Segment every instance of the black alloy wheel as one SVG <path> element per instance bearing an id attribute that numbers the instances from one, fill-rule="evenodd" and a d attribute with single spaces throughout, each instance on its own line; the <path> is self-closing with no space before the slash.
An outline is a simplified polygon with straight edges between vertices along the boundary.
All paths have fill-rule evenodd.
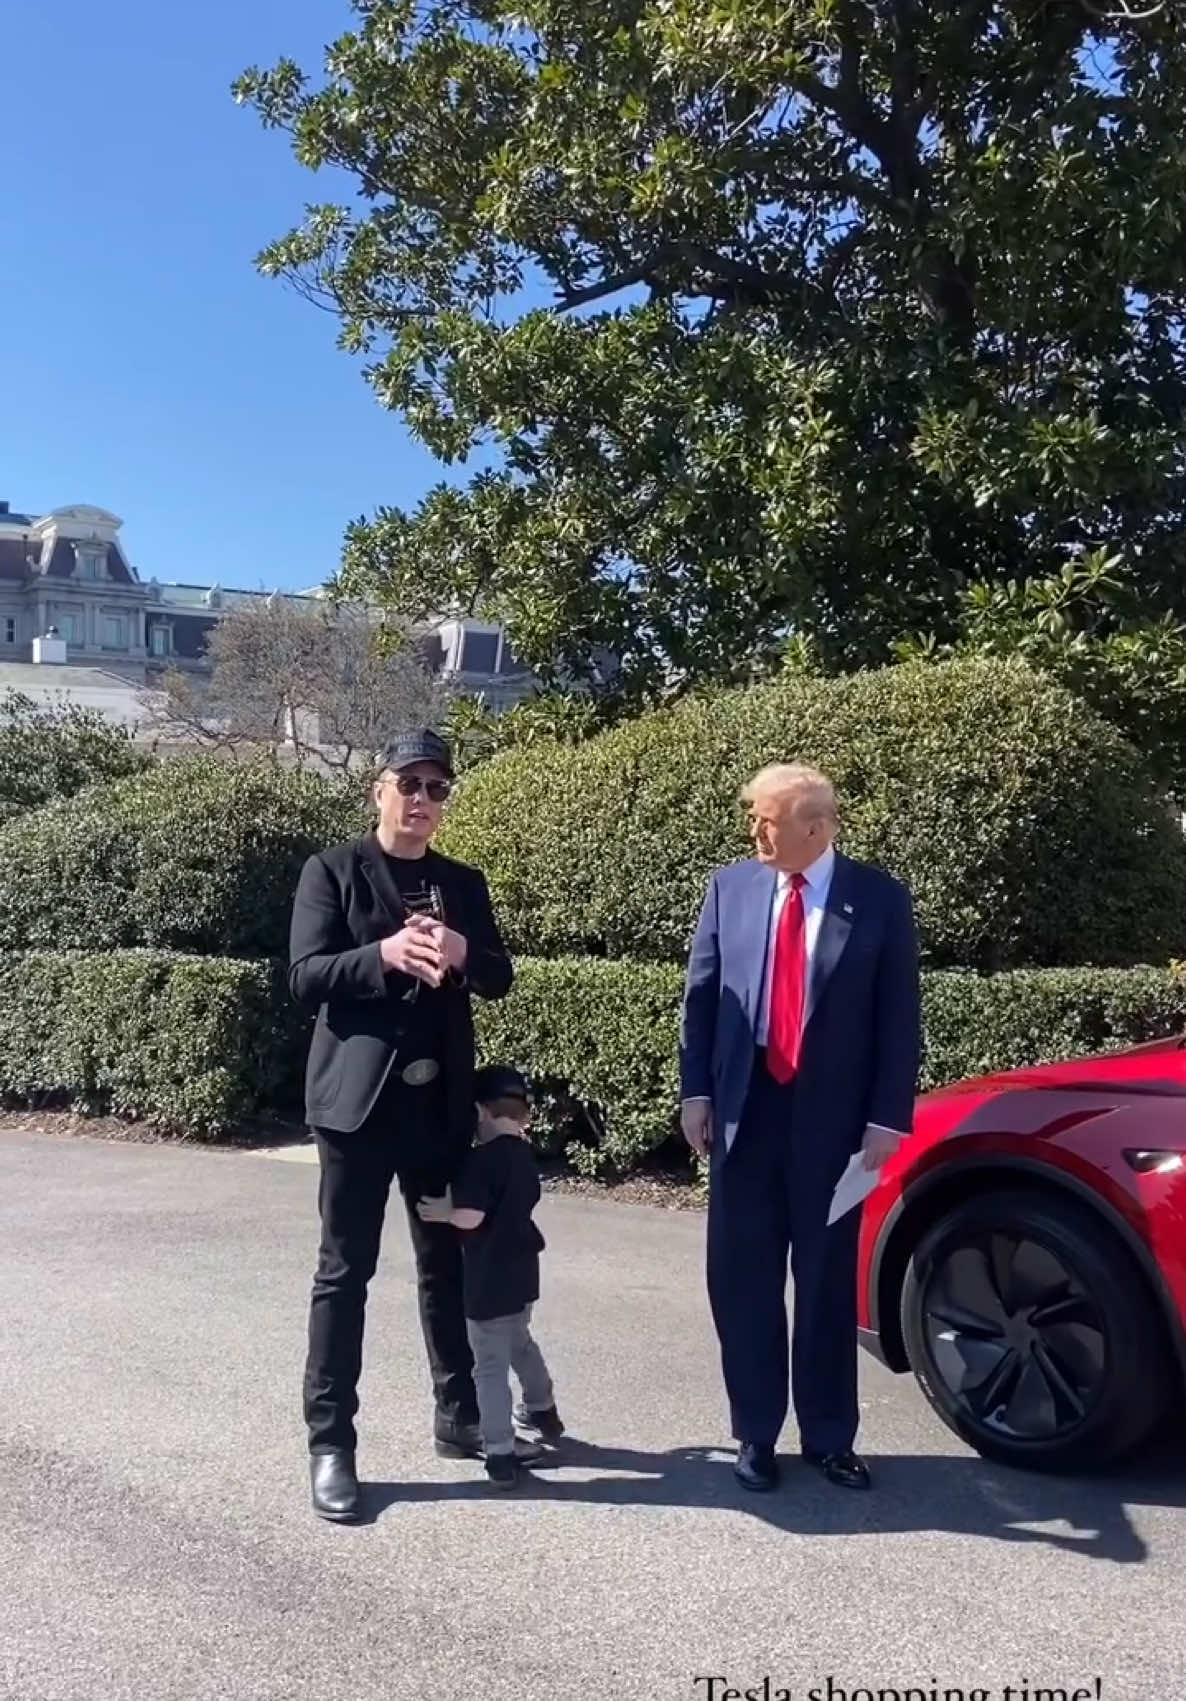
<path id="1" fill-rule="evenodd" d="M 932 1407 L 957 1434 L 985 1457 L 1033 1469 L 1064 1470 L 1097 1467 L 1138 1445 L 1164 1415 L 1170 1385 L 1164 1345 L 1153 1297 L 1128 1253 L 1105 1223 L 1073 1200 L 1020 1191 L 986 1193 L 950 1210 L 924 1234 L 908 1269 L 902 1296 L 902 1324 L 911 1367 Z"/>

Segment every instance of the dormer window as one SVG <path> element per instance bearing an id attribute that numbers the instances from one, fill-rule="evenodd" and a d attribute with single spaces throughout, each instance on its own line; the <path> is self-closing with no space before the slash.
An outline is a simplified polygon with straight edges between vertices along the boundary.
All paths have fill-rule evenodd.
<path id="1" fill-rule="evenodd" d="M 88 548 L 81 548 L 77 551 L 78 571 L 80 578 L 93 581 L 105 578 L 106 560 L 106 551 Z"/>

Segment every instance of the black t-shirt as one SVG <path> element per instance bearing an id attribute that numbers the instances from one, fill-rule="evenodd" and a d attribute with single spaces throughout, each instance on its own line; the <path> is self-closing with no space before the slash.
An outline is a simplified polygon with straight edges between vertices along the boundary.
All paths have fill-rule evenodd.
<path id="1" fill-rule="evenodd" d="M 484 1211 L 484 1221 L 476 1230 L 462 1231 L 465 1315 L 473 1321 L 512 1315 L 539 1299 L 539 1254 L 546 1244 L 531 1215 L 542 1194 L 536 1162 L 528 1142 L 517 1135 L 505 1134 L 473 1146 L 451 1191 L 454 1207 Z"/>
<path id="2" fill-rule="evenodd" d="M 405 1022 L 399 1049 L 401 1063 L 422 1057 L 442 1060 L 443 1032 L 443 1002 L 440 990 L 418 981 L 414 988 L 403 992 Z M 434 898 L 426 859 L 401 858 L 385 853 L 385 861 L 405 908 L 412 913 L 434 914 Z"/>

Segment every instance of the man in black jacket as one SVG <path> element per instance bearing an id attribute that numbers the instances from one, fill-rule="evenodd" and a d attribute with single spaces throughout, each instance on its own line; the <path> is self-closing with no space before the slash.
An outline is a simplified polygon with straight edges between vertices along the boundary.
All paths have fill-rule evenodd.
<path id="1" fill-rule="evenodd" d="M 418 1275 L 420 1315 L 435 1397 L 435 1445 L 446 1456 L 479 1456 L 481 1449 L 471 1355 L 464 1317 L 460 1247 L 450 1227 L 420 1221 L 416 1200 L 441 1195 L 467 1152 L 473 1128 L 474 1034 L 470 995 L 502 999 L 510 989 L 514 972 L 497 927 L 482 873 L 444 857 L 430 847 L 454 778 L 449 746 L 430 730 L 402 736 L 383 753 L 374 790 L 379 819 L 374 833 L 311 857 L 302 872 L 292 911 L 289 985 L 296 1000 L 318 1011 L 306 1072 L 306 1117 L 315 1137 L 320 1165 L 321 1247 L 311 1302 L 304 1392 L 314 1510 L 333 1521 L 351 1522 L 359 1513 L 355 1431 L 367 1288 L 376 1266 L 391 1182 L 398 1181 L 405 1202 Z"/>

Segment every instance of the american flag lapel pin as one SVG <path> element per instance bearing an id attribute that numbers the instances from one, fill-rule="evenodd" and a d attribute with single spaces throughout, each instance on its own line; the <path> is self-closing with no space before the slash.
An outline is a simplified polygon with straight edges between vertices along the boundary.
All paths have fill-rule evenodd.
<path id="1" fill-rule="evenodd" d="M 845 903 L 843 906 L 843 913 L 847 916 L 851 916 L 853 913 L 853 906 L 849 903 Z"/>

